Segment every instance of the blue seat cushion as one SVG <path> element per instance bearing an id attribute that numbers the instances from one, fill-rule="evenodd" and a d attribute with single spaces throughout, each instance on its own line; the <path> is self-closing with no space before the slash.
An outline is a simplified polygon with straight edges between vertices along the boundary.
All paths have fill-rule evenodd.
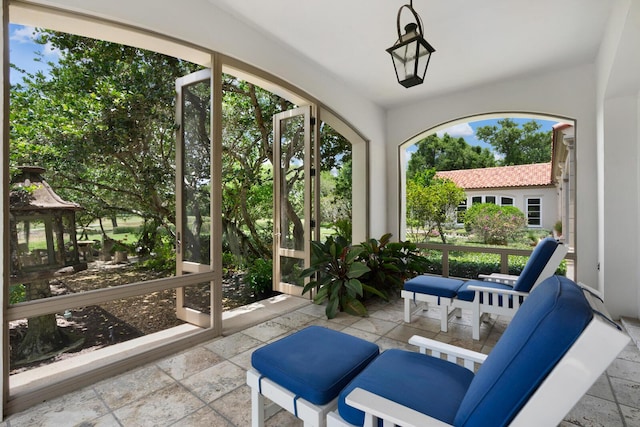
<path id="1" fill-rule="evenodd" d="M 358 387 L 387 398 L 393 401 L 448 423 L 452 423 L 459 406 L 474 375 L 471 371 L 448 361 L 415 352 L 395 349 L 391 349 L 384 352 L 357 376 L 340 394 L 338 402 L 338 410 L 341 417 L 352 425 L 363 426 L 365 413 L 346 404 L 345 398 L 352 390 Z"/>
<path id="2" fill-rule="evenodd" d="M 464 283 L 458 290 L 457 298 L 461 300 L 468 301 L 473 301 L 475 295 L 475 291 L 468 289 L 470 285 L 471 286 L 481 286 L 487 288 L 502 290 L 513 290 L 512 286 L 505 284 L 494 282 L 476 280 L 472 280 Z M 502 296 L 499 296 L 499 304 L 502 305 Z M 494 296 L 489 294 L 490 300 L 490 305 L 494 302 L 490 299 Z M 481 295 L 480 303 L 486 303 L 482 300 L 483 295 Z"/>
<path id="3" fill-rule="evenodd" d="M 378 345 L 350 335 L 318 326 L 310 326 L 300 331 L 265 346 L 253 352 L 251 359 L 252 366 L 264 376 L 295 394 L 314 404 L 322 405 L 329 402 L 366 366 L 379 355 Z"/>
<path id="4" fill-rule="evenodd" d="M 534 249 L 528 261 L 513 287 L 515 291 L 526 292 L 530 292 L 540 275 L 552 256 L 559 244 L 554 238 L 548 237 L 539 242 Z"/>
<path id="5" fill-rule="evenodd" d="M 404 290 L 419 293 L 450 298 L 455 298 L 458 290 L 464 283 L 464 281 L 456 279 L 425 275 L 421 275 L 404 282 Z"/>
<path id="6" fill-rule="evenodd" d="M 550 276 L 534 289 L 515 315 L 510 324 L 475 376 L 455 418 L 455 426 L 501 426 L 509 424 L 557 363 L 580 335 L 593 317 L 593 312 L 581 289 L 571 280 L 561 276 Z"/>

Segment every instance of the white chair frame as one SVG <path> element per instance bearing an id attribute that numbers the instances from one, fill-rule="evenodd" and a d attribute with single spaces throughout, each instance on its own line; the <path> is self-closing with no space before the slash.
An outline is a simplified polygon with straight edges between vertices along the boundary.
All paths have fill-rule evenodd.
<path id="1" fill-rule="evenodd" d="M 297 396 L 290 391 L 263 376 L 253 368 L 247 371 L 247 384 L 251 387 L 252 423 L 252 427 L 263 427 L 266 419 L 272 416 L 283 408 L 303 421 L 305 427 L 322 427 L 326 426 L 326 420 L 329 413 L 337 408 L 337 397 L 330 402 L 324 405 L 317 405 Z M 265 398 L 269 399 L 272 403 L 267 403 Z"/>
<path id="2" fill-rule="evenodd" d="M 532 427 L 558 425 L 594 383 L 630 340 L 629 336 L 613 326 L 609 320 L 595 313 L 592 320 L 511 422 L 510 426 L 528 426 Z M 378 419 L 384 419 L 384 426 L 401 425 L 405 427 L 450 426 L 448 424 L 362 389 L 357 388 L 347 396 L 346 403 L 365 412 L 365 427 L 376 427 Z M 422 354 L 430 349 L 432 357 L 440 357 L 445 354 L 448 361 L 462 364 L 468 369 L 473 370 L 475 365 L 483 363 L 487 355 L 421 337 L 413 336 L 408 343 L 418 346 Z M 597 312 L 607 314 L 598 292 L 589 289 L 585 294 L 592 306 Z M 337 412 L 331 412 L 327 417 L 327 427 L 354 427 L 344 421 Z"/>

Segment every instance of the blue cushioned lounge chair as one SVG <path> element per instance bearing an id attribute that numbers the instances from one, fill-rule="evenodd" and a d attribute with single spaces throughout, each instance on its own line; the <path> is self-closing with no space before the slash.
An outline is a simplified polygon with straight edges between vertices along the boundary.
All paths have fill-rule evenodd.
<path id="1" fill-rule="evenodd" d="M 409 341 L 420 348 L 420 353 L 403 350 L 387 350 L 375 359 L 343 389 L 338 398 L 338 410 L 327 415 L 327 426 L 332 427 L 359 426 L 378 426 L 381 419 L 385 426 L 399 425 L 404 426 L 553 426 L 558 425 L 627 344 L 630 338 L 610 319 L 598 294 L 562 276 L 551 276 L 535 288 L 520 308 L 491 352 L 487 355 L 416 336 Z"/>
<path id="2" fill-rule="evenodd" d="M 483 280 L 466 281 L 458 279 L 427 275 L 421 275 L 407 281 L 401 294 L 404 299 L 404 321 L 410 324 L 412 312 L 425 309 L 422 304 L 440 306 L 441 330 L 447 332 L 449 318 L 454 314 L 459 316 L 460 309 L 472 310 L 472 337 L 477 341 L 480 337 L 480 323 L 483 316 L 494 314 L 512 317 L 533 288 L 547 278 L 553 275 L 567 252 L 567 247 L 550 237 L 540 241 L 532 253 L 520 276 L 515 276 L 496 274 L 480 276 Z M 413 304 L 418 306 L 412 309 Z"/>

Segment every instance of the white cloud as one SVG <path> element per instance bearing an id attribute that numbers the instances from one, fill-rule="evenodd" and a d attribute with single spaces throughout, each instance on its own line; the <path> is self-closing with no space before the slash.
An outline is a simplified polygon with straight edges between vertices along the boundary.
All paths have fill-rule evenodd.
<path id="1" fill-rule="evenodd" d="M 59 49 L 58 48 L 53 46 L 50 42 L 48 42 L 43 46 L 42 51 L 45 57 L 46 56 L 53 56 L 57 58 L 61 58 L 63 56 L 63 52 Z"/>
<path id="2" fill-rule="evenodd" d="M 57 60 L 63 56 L 63 52 L 56 48 L 49 42 L 43 45 L 35 43 L 34 40 L 36 33 L 36 29 L 31 26 L 24 26 L 16 25 L 14 30 L 10 37 L 12 42 L 20 44 L 33 46 L 33 50 L 38 50 L 46 57 L 52 57 Z"/>
<path id="3" fill-rule="evenodd" d="M 18 26 L 17 28 L 10 37 L 11 40 L 20 43 L 33 43 L 33 37 L 35 33 L 35 28 L 30 26 Z"/>
<path id="4" fill-rule="evenodd" d="M 461 123 L 448 128 L 437 132 L 438 137 L 442 137 L 446 133 L 453 137 L 466 137 L 474 135 L 474 131 L 471 126 L 467 123 Z"/>

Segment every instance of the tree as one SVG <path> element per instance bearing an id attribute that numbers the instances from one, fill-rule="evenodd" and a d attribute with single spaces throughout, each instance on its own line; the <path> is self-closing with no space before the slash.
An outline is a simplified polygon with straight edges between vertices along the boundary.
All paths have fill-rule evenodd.
<path id="1" fill-rule="evenodd" d="M 407 166 L 407 178 L 410 179 L 417 173 L 423 170 L 432 168 L 439 171 L 480 168 L 495 166 L 495 160 L 493 155 L 489 149 L 476 146 L 471 146 L 462 138 L 454 138 L 445 133 L 441 138 L 434 134 L 430 135 L 416 144 L 417 150 L 412 154 Z"/>
<path id="2" fill-rule="evenodd" d="M 81 223 L 104 217 L 110 218 L 125 214 L 136 215 L 153 224 L 148 230 L 154 233 L 160 226 L 170 230 L 175 220 L 174 191 L 175 131 L 174 80 L 196 69 L 194 64 L 144 50 L 52 31 L 44 31 L 39 34 L 39 43 L 50 43 L 64 52 L 57 64 L 51 64 L 50 75 L 39 73 L 25 77 L 25 83 L 12 87 L 11 100 L 12 144 L 11 159 L 13 164 L 37 164 L 46 167 L 48 180 L 64 198 L 78 202 L 84 207 L 84 219 L 80 218 Z"/>
<path id="3" fill-rule="evenodd" d="M 464 190 L 459 187 L 452 181 L 448 179 L 435 177 L 434 169 L 417 174 L 412 180 L 407 181 L 407 209 L 410 224 L 427 232 L 436 229 L 443 243 L 447 243 L 444 228 L 450 217 L 457 207 L 466 197 Z"/>
<path id="4" fill-rule="evenodd" d="M 476 130 L 476 136 L 480 139 L 490 144 L 500 154 L 504 156 L 499 164 L 506 166 L 509 165 L 516 165 L 536 163 L 545 163 L 551 161 L 551 131 L 547 132 L 540 132 L 539 130 L 542 126 L 534 120 L 524 123 L 520 128 L 516 122 L 508 118 L 498 120 L 498 126 L 485 126 L 481 127 Z"/>

